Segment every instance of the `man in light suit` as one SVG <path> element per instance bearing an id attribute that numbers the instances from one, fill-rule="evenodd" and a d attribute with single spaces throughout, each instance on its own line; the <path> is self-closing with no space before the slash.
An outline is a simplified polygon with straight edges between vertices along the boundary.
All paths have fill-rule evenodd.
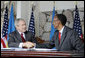
<path id="1" fill-rule="evenodd" d="M 36 44 L 36 47 L 41 48 L 50 48 L 57 47 L 55 48 L 59 51 L 74 51 L 72 50 L 79 51 L 84 51 L 84 43 L 83 42 L 79 37 L 77 33 L 78 32 L 76 32 L 72 29 L 66 26 L 65 26 L 67 19 L 63 14 L 58 14 L 54 16 L 54 19 L 53 24 L 56 29 L 56 30 L 53 37 L 52 36 L 52 41 L 51 39 L 50 43 L 46 43 L 38 45 L 38 47 Z M 59 43 L 59 36 L 58 35 L 60 31 L 61 35 L 60 39 L 61 38 Z"/>
<path id="2" fill-rule="evenodd" d="M 27 28 L 26 27 L 26 23 L 24 19 L 20 18 L 15 20 L 15 24 L 16 30 L 13 32 L 9 34 L 8 46 L 11 47 L 24 48 L 22 47 L 29 48 L 30 48 L 34 46 L 35 44 L 33 43 L 37 43 L 37 41 L 34 37 L 32 33 L 31 33 L 26 30 Z M 23 37 L 23 38 L 22 40 L 21 34 L 24 34 L 22 35 Z M 24 39 L 24 43 L 23 41 Z"/>

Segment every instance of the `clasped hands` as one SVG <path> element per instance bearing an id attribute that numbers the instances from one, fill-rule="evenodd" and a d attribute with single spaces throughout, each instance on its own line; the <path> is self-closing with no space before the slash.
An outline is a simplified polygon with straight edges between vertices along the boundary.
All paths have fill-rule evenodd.
<path id="1" fill-rule="evenodd" d="M 27 41 L 29 42 L 24 42 L 22 46 L 24 48 L 33 48 L 35 45 L 36 44 L 31 42 Z"/>

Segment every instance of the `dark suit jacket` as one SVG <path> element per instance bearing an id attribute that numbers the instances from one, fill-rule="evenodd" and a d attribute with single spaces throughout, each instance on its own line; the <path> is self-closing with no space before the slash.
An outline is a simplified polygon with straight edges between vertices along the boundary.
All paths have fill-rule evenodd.
<path id="1" fill-rule="evenodd" d="M 11 47 L 19 47 L 20 42 L 22 42 L 21 36 L 17 30 L 9 34 L 8 46 Z M 25 37 L 26 41 L 31 41 L 32 42 L 37 43 L 36 39 L 34 38 L 33 34 L 27 31 L 25 33 Z"/>
<path id="2" fill-rule="evenodd" d="M 72 29 L 68 27 L 65 26 L 61 37 L 61 40 L 60 45 L 58 41 L 57 32 L 55 32 L 53 37 L 51 41 L 49 42 L 51 43 L 46 43 L 38 45 L 37 47 L 42 48 L 53 48 L 55 45 L 56 49 L 58 49 L 60 51 L 65 51 L 78 50 L 78 51 L 83 50 L 84 52 L 84 45 L 83 41 L 79 38 L 77 33 Z"/>

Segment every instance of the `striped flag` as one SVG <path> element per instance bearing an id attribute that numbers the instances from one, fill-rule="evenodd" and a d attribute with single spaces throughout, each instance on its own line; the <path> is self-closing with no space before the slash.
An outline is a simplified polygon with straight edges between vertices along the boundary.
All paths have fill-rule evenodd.
<path id="1" fill-rule="evenodd" d="M 78 32 L 79 37 L 82 39 L 83 39 L 82 29 L 81 26 L 79 13 L 77 6 L 76 4 L 75 8 L 76 6 L 75 11 L 75 16 L 74 20 L 73 29 L 77 32 Z"/>
<path id="2" fill-rule="evenodd" d="M 35 24 L 34 19 L 33 8 L 32 9 L 31 16 L 29 26 L 28 31 L 33 33 L 34 37 L 35 35 Z"/>
<path id="3" fill-rule="evenodd" d="M 4 20 L 2 29 L 1 40 L 1 48 L 7 48 L 8 46 L 7 39 L 8 27 L 8 21 L 9 23 L 8 18 L 8 9 L 6 5 L 6 8 L 4 16 Z"/>

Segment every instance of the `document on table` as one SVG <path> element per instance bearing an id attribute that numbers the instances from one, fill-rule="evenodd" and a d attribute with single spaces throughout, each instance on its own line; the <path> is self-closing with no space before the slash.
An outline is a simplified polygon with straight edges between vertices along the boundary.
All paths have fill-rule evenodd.
<path id="1" fill-rule="evenodd" d="M 15 48 L 11 47 L 13 48 L 1 48 L 1 51 L 27 51 L 32 49 L 20 48 Z"/>
<path id="2" fill-rule="evenodd" d="M 38 51 L 57 51 L 57 49 L 52 49 L 40 48 L 34 48 L 31 50 Z"/>
<path id="3" fill-rule="evenodd" d="M 12 48 L 1 48 L 1 51 L 14 51 L 16 49 Z"/>
<path id="4" fill-rule="evenodd" d="M 40 48 L 1 48 L 1 51 L 57 51 L 57 49 L 52 49 Z"/>

